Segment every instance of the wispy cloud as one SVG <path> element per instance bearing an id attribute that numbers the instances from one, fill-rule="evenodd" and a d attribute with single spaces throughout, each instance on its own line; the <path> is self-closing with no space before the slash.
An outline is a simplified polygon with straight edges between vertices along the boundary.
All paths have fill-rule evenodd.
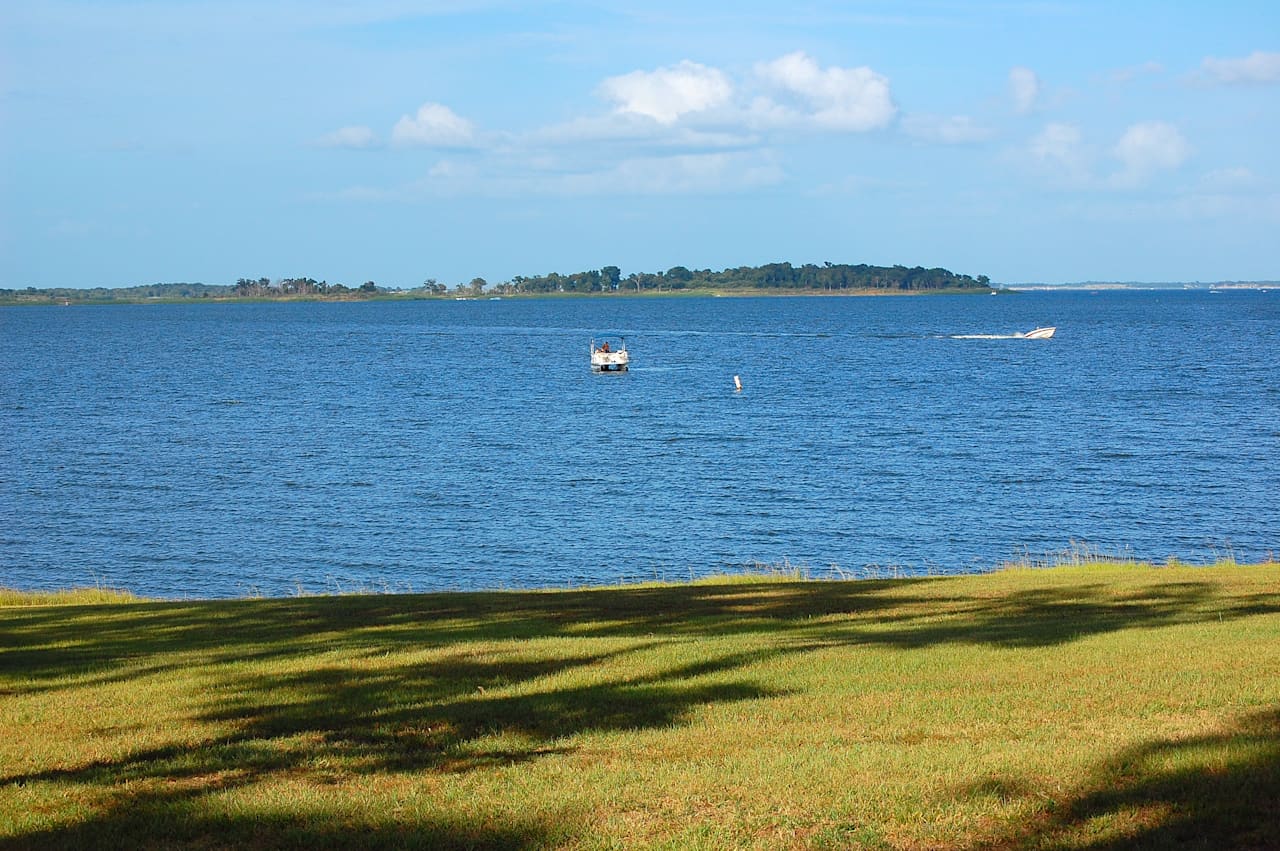
<path id="1" fill-rule="evenodd" d="M 1088 177 L 1091 157 L 1083 143 L 1083 135 L 1079 127 L 1070 123 L 1055 122 L 1045 126 L 1028 144 L 1028 150 L 1033 161 L 1053 177 L 1071 182 L 1078 182 Z"/>
<path id="2" fill-rule="evenodd" d="M 1111 178 L 1116 185 L 1127 186 L 1139 184 L 1157 172 L 1176 169 L 1185 163 L 1191 154 L 1191 146 L 1175 126 L 1165 122 L 1149 121 L 1135 124 L 1128 127 L 1112 150 L 1113 155 L 1120 161 L 1122 168 Z"/>
<path id="3" fill-rule="evenodd" d="M 903 132 L 916 140 L 947 145 L 976 143 L 990 140 L 995 134 L 994 130 L 978 123 L 968 116 L 939 116 L 924 114 L 916 114 L 903 117 L 901 124 Z"/>
<path id="4" fill-rule="evenodd" d="M 1230 167 L 1211 170 L 1203 175 L 1198 182 L 1198 187 L 1201 191 L 1227 194 L 1248 194 L 1265 190 L 1265 183 L 1251 169 L 1243 167 Z"/>
<path id="5" fill-rule="evenodd" d="M 586 143 L 633 143 L 660 148 L 712 149 L 756 145 L 760 140 L 756 133 L 720 116 L 719 127 L 716 118 L 705 116 L 699 123 L 687 120 L 670 125 L 663 124 L 650 117 L 628 112 L 580 117 L 561 123 L 538 128 L 525 133 L 509 134 L 506 138 L 508 144 L 518 146 L 567 146 Z"/>
<path id="6" fill-rule="evenodd" d="M 416 202 L 439 197 L 476 196 L 490 197 L 644 195 L 732 194 L 777 184 L 786 176 L 772 150 L 629 157 L 612 164 L 576 167 L 554 158 L 510 158 L 481 169 L 472 164 L 445 159 L 434 164 L 422 178 L 399 185 L 384 188 L 356 186 L 327 197 L 344 200 Z"/>
<path id="7" fill-rule="evenodd" d="M 1174 125 L 1160 121 L 1148 121 L 1131 124 L 1108 149 L 1086 142 L 1084 134 L 1077 125 L 1058 122 L 1048 124 L 1027 143 L 1026 153 L 1034 167 L 1056 185 L 1078 189 L 1132 189 L 1146 184 L 1159 173 L 1177 170 L 1188 161 L 1192 153 L 1191 145 Z"/>
<path id="8" fill-rule="evenodd" d="M 377 143 L 377 137 L 373 130 L 365 126 L 347 126 L 329 133 L 317 140 L 317 144 L 323 147 L 358 149 L 374 147 Z"/>
<path id="9" fill-rule="evenodd" d="M 786 175 L 770 152 L 718 152 L 628 159 L 602 171 L 560 176 L 543 182 L 548 190 L 574 195 L 583 194 L 594 195 L 618 192 L 635 195 L 668 195 L 740 192 L 780 183 Z"/>
<path id="10" fill-rule="evenodd" d="M 1015 66 L 1008 73 L 1008 87 L 1015 111 L 1021 114 L 1028 114 L 1035 108 L 1042 89 L 1042 85 L 1038 76 L 1032 69 L 1022 66 Z"/>
<path id="11" fill-rule="evenodd" d="M 1237 58 L 1226 58 L 1206 57 L 1202 63 L 1202 73 L 1208 80 L 1221 84 L 1260 84 L 1280 82 L 1280 52 L 1270 52 L 1256 51 L 1245 57 Z"/>
<path id="12" fill-rule="evenodd" d="M 1129 83 L 1141 77 L 1165 73 L 1165 67 L 1160 63 L 1153 61 L 1148 61 L 1140 64 L 1114 69 L 1105 75 L 1105 79 L 1117 84 L 1124 84 Z"/>

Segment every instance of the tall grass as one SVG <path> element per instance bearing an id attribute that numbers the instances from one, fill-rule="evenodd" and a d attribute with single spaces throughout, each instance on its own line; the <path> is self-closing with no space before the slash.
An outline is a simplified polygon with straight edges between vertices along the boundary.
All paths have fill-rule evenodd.
<path id="1" fill-rule="evenodd" d="M 24 591 L 0 588 L 0 607 L 47 606 L 105 604 L 136 602 L 141 602 L 142 599 L 125 590 L 97 587 L 86 587 L 49 591 Z"/>

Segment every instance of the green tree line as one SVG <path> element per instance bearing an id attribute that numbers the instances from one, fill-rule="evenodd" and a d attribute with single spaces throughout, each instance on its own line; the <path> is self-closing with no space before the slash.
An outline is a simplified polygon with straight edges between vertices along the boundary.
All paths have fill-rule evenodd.
<path id="1" fill-rule="evenodd" d="M 783 262 L 754 267 L 745 266 L 715 271 L 709 269 L 691 270 L 681 265 L 657 273 L 635 272 L 623 278 L 618 266 L 606 266 L 598 270 L 563 275 L 555 272 L 537 276 L 516 276 L 494 288 L 504 294 L 538 293 L 653 292 L 704 289 L 726 291 L 740 290 L 844 292 L 866 290 L 906 291 L 984 289 L 991 285 L 986 276 L 959 275 L 942 268 L 925 269 L 921 267 L 856 265 L 827 263 L 796 266 Z"/>
<path id="2" fill-rule="evenodd" d="M 83 288 L 50 288 L 0 289 L 0 303 L 127 303 L 154 300 L 222 299 L 239 298 L 276 298 L 296 296 L 343 298 L 366 297 L 384 292 L 371 280 L 355 288 L 306 277 L 272 280 L 264 277 L 255 279 L 242 278 L 232 285 L 215 285 L 199 283 L 167 283 L 110 288 L 103 287 Z"/>
<path id="3" fill-rule="evenodd" d="M 988 277 L 961 275 L 942 268 L 832 264 L 806 264 L 798 266 L 785 262 L 754 266 L 742 266 L 717 271 L 676 266 L 662 272 L 633 272 L 624 277 L 618 265 L 574 273 L 521 276 L 492 285 L 479 276 L 451 288 L 431 277 L 411 293 L 426 296 L 533 295 L 537 294 L 646 293 L 695 290 L 785 292 L 843 292 L 866 291 L 905 292 L 948 290 L 982 290 L 991 286 Z M 240 278 L 233 284 L 172 283 L 113 288 L 0 289 L 0 303 L 116 302 L 224 298 L 366 298 L 389 292 L 370 280 L 357 287 L 306 277 L 272 278 Z"/>

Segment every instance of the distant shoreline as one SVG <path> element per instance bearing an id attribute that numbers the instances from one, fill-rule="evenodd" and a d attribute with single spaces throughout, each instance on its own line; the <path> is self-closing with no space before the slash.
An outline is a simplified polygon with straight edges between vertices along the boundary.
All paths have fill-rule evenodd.
<path id="1" fill-rule="evenodd" d="M 1280 288 L 1280 281 L 1256 282 L 1184 283 L 1118 283 L 1010 284 L 979 288 L 947 288 L 912 290 L 877 288 L 835 290 L 813 289 L 688 289 L 633 292 L 554 292 L 466 295 L 424 293 L 416 290 L 379 292 L 374 294 L 304 294 L 241 296 L 218 295 L 139 297 L 134 296 L 77 298 L 67 295 L 48 295 L 45 291 L 0 298 L 0 307 L 186 304 L 341 303 L 428 301 L 494 301 L 650 299 L 783 297 L 884 297 L 954 295 L 1008 295 L 1036 292 L 1202 292 L 1235 291 L 1262 292 Z"/>
<path id="2" fill-rule="evenodd" d="M 13 298 L 0 298 L 0 307 L 47 306 L 92 306 L 115 305 L 296 303 L 324 303 L 497 301 L 577 300 L 650 299 L 677 299 L 705 297 L 881 297 L 952 295 L 987 295 L 1013 292 L 994 288 L 973 289 L 963 288 L 916 290 L 865 289 L 836 291 L 816 290 L 737 289 L 731 290 L 677 290 L 640 292 L 580 293 L 532 293 L 468 296 L 426 294 L 413 291 L 388 292 L 362 296 L 309 294 L 305 295 L 253 296 L 74 298 L 68 296 Z"/>
<path id="3" fill-rule="evenodd" d="M 1003 289 L 1017 291 L 1196 291 L 1219 290 L 1257 290 L 1280 289 L 1280 281 L 1259 281 L 1257 282 L 1155 282 L 1151 283 L 1129 282 L 1120 283 L 1110 282 L 1094 282 L 1059 284 L 1028 283 L 1004 284 Z"/>

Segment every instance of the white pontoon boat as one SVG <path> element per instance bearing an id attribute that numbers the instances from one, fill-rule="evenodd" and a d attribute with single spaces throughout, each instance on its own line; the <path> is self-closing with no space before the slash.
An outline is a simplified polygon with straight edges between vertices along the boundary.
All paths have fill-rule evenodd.
<path id="1" fill-rule="evenodd" d="M 592 339 L 590 346 L 590 362 L 592 371 L 597 373 L 604 372 L 623 372 L 628 371 L 629 363 L 629 356 L 624 339 L 617 347 L 613 347 L 607 340 L 598 347 Z"/>

